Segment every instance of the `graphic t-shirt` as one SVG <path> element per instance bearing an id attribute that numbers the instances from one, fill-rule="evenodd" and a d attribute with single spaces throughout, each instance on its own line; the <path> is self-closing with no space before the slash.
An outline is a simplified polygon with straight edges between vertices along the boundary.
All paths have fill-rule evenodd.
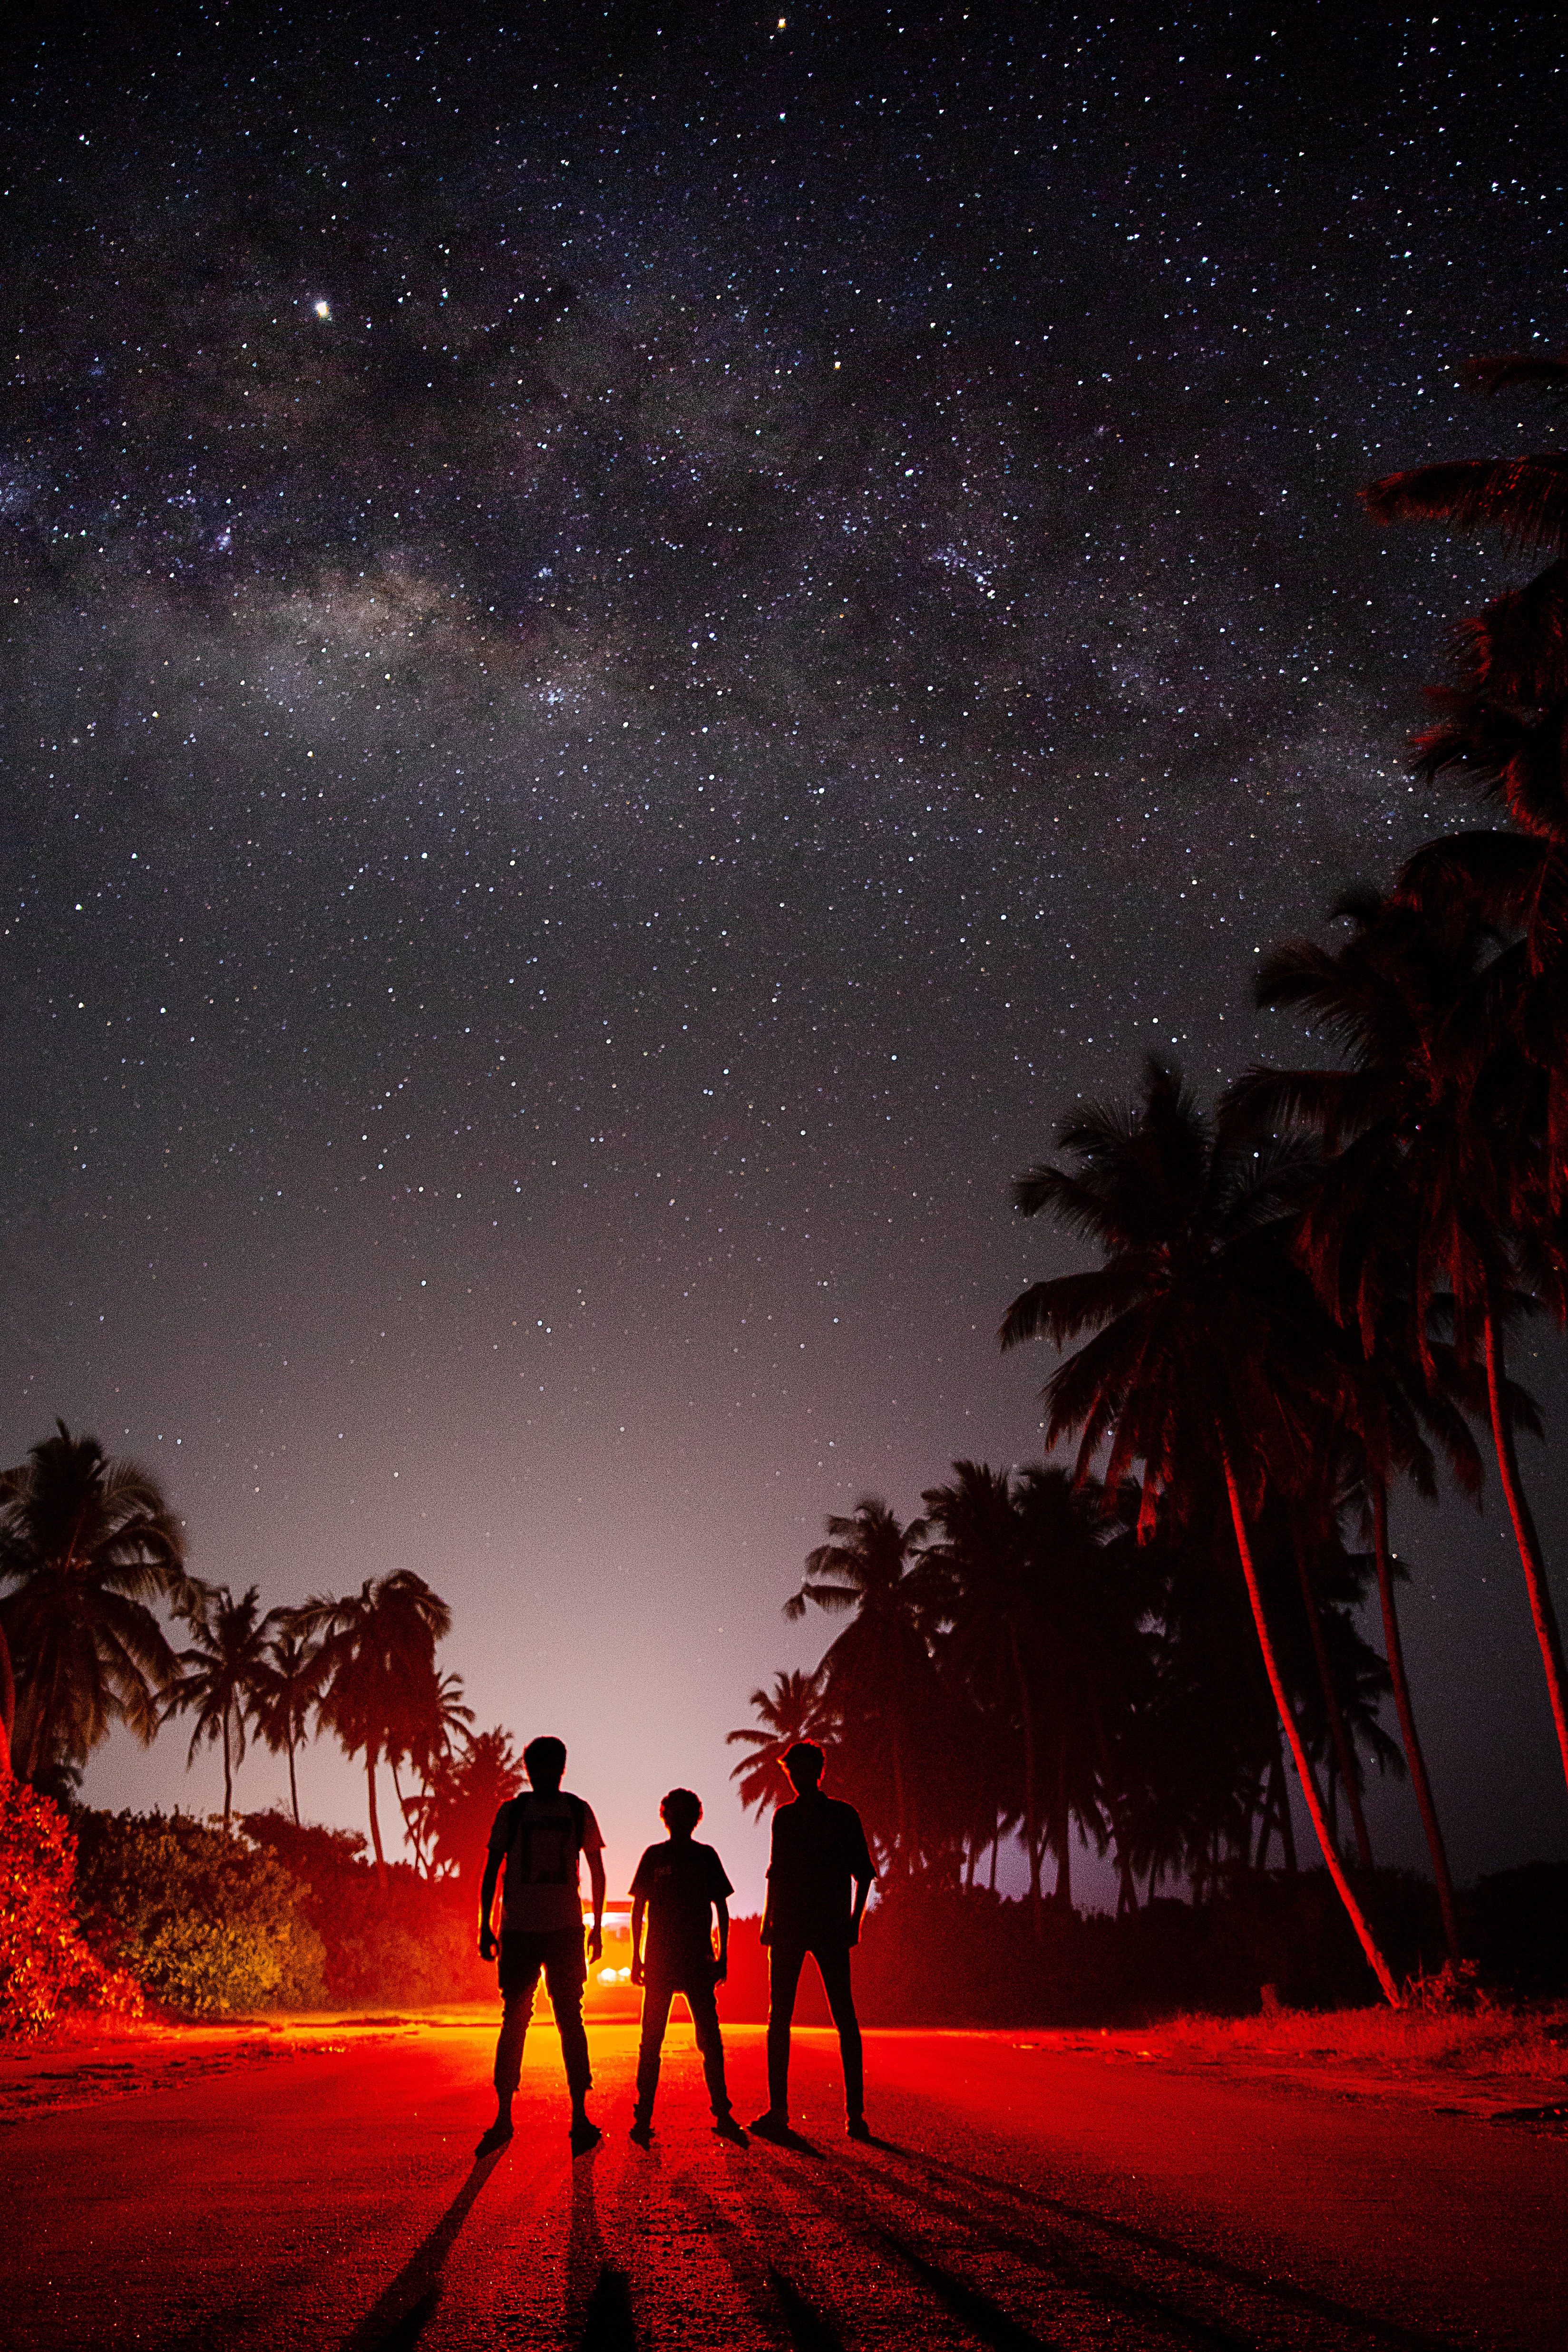
<path id="1" fill-rule="evenodd" d="M 581 1927 L 582 1914 L 578 1875 L 580 1853 L 602 1851 L 604 1842 L 594 1813 L 584 1801 L 567 1792 L 526 1791 L 500 1807 L 490 1833 L 489 1853 L 504 1857 L 502 1932 L 542 1932 Z"/>
<path id="2" fill-rule="evenodd" d="M 773 1942 L 847 1947 L 853 1907 L 852 1882 L 871 1880 L 876 1876 L 858 1813 L 852 1806 L 816 1792 L 779 1806 L 773 1817 L 768 1882 Z"/>
<path id="3" fill-rule="evenodd" d="M 642 1856 L 631 1885 L 632 1896 L 648 1905 L 645 1963 L 647 1975 L 679 1983 L 690 1975 L 700 1984 L 712 1981 L 711 1906 L 733 1892 L 715 1849 L 689 1840 L 671 1840 L 649 1847 Z"/>

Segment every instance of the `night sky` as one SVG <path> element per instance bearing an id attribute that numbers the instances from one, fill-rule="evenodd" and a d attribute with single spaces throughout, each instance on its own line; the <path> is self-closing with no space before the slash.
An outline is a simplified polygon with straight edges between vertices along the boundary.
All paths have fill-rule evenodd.
<path id="1" fill-rule="evenodd" d="M 1307 1056 L 1298 1025 L 1249 1010 L 1256 956 L 1468 810 L 1410 784 L 1401 748 L 1452 621 L 1521 568 L 1497 548 L 1368 526 L 1355 488 L 1422 457 L 1542 446 L 1543 413 L 1460 391 L 1467 355 L 1564 340 L 1561 50 L 1472 8 L 1368 26 L 1359 9 L 1077 13 L 1059 7 L 574 7 L 535 0 L 514 11 L 161 10 L 158 30 L 43 11 L 5 55 L 3 856 L 5 1460 L 65 1419 L 153 1465 L 187 1520 L 195 1570 L 278 1603 L 412 1567 L 454 1605 L 447 1645 L 481 1723 L 559 1731 L 605 1828 L 617 1894 L 672 1782 L 696 1786 L 744 1903 L 758 1898 L 764 1833 L 738 1822 L 722 1737 L 773 1668 L 815 1661 L 832 1625 L 780 1618 L 825 1513 L 879 1491 L 906 1514 L 958 1454 L 1018 1462 L 1037 1452 L 1045 1350 L 999 1359 L 994 1328 L 1021 1283 L 1073 1264 L 1068 1244 L 1012 1218 L 1007 1186 L 1079 1092 L 1125 1097 L 1152 1046 L 1209 1093 L 1258 1055 Z M 1543 1683 L 1494 1480 L 1488 1509 L 1405 1515 L 1410 1668 L 1460 1875 L 1568 1849 Z M 213 1804 L 222 1780 L 173 1727 L 146 1756 L 121 1731 L 89 1768 L 89 1802 Z M 1521 1360 L 1551 1425 L 1525 1460 L 1552 1555 L 1568 1540 L 1561 1342 L 1545 1333 Z M 363 1826 L 363 1780 L 322 1742 L 300 1764 L 307 1812 Z M 1415 1808 L 1403 1788 L 1372 1801 L 1380 1856 L 1418 1862 Z M 276 1800 L 284 1771 L 262 1753 L 240 1771 L 241 1804 Z"/>

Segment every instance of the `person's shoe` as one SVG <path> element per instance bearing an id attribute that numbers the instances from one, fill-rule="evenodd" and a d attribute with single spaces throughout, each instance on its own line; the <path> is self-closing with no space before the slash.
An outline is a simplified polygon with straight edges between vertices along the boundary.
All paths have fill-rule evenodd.
<path id="1" fill-rule="evenodd" d="M 651 2149 L 653 2137 L 653 2126 L 650 2119 L 636 2115 L 628 2131 L 628 2137 L 636 2144 L 645 2149 Z"/>
<path id="2" fill-rule="evenodd" d="M 571 2125 L 569 2136 L 574 2153 L 584 2153 L 598 2145 L 603 2137 L 602 2129 L 584 2114 L 574 2115 Z"/>
<path id="3" fill-rule="evenodd" d="M 476 2145 L 475 2154 L 477 2158 L 483 2158 L 500 2152 L 513 2138 L 513 2126 L 510 2119 L 498 2116 Z"/>
<path id="4" fill-rule="evenodd" d="M 792 2136 L 787 2116 L 781 2116 L 770 2109 L 752 2120 L 749 2127 L 752 2134 L 776 2144 L 786 2144 Z"/>
<path id="5" fill-rule="evenodd" d="M 738 2123 L 731 2113 L 727 2112 L 715 2116 L 712 2127 L 715 2135 L 739 2147 L 748 2146 L 747 2134 Z"/>
<path id="6" fill-rule="evenodd" d="M 852 2140 L 859 2142 L 870 2142 L 873 2137 L 865 2117 L 862 2114 L 850 2116 L 847 2120 L 847 2137 Z"/>

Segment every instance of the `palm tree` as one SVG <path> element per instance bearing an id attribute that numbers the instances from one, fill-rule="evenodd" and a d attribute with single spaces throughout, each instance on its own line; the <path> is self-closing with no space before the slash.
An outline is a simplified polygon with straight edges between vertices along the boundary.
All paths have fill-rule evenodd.
<path id="1" fill-rule="evenodd" d="M 195 1718 L 187 1755 L 188 1768 L 202 1743 L 221 1744 L 224 1765 L 224 1832 L 230 1832 L 234 1771 L 246 1751 L 247 1726 L 259 1679 L 266 1668 L 273 1617 L 258 1618 L 258 1587 L 254 1584 L 236 1601 L 226 1586 L 195 1586 L 186 1603 L 192 1644 L 178 1654 L 184 1672 L 166 1705 L 164 1721 L 178 1713 L 193 1712 Z"/>
<path id="2" fill-rule="evenodd" d="M 12 1777 L 12 1736 L 15 1719 L 16 1696 L 15 1679 L 9 1646 L 4 1629 L 3 1620 L 0 1620 L 0 1788 Z"/>
<path id="3" fill-rule="evenodd" d="M 1236 1577 L 1228 1496 L 1213 1458 L 1191 1465 L 1183 1478 L 1179 1511 L 1166 1498 L 1141 1545 L 1134 1527 L 1116 1541 L 1139 1550 L 1155 1587 L 1151 1669 L 1138 1706 L 1121 1728 L 1124 1831 L 1130 1871 L 1144 1875 L 1151 1899 L 1162 1877 L 1187 1873 L 1195 1901 L 1215 1894 L 1239 1871 L 1262 1866 L 1269 1838 L 1279 1827 L 1288 1869 L 1296 1867 L 1279 1721 L 1245 1587 Z M 1270 1524 L 1279 1517 L 1265 1504 L 1251 1540 L 1268 1618 L 1293 1705 L 1300 1696 L 1288 1627 L 1279 1623 L 1293 1594 Z"/>
<path id="4" fill-rule="evenodd" d="M 460 1753 L 451 1748 L 432 1761 L 421 1794 L 410 1801 L 418 1820 L 421 1844 L 429 1853 L 433 1874 L 468 1879 L 481 1868 L 489 1834 L 500 1807 L 518 1793 L 523 1783 L 523 1769 L 506 1731 L 499 1727 L 489 1731 L 464 1736 Z"/>
<path id="5" fill-rule="evenodd" d="M 297 1787 L 295 1755 L 307 1736 L 310 1712 L 319 1699 L 321 1682 L 321 1646 L 301 1635 L 289 1612 L 273 1612 L 268 1622 L 277 1627 L 252 1676 L 252 1716 L 255 1727 L 272 1754 L 287 1753 L 293 1818 L 297 1827 L 300 1820 Z"/>
<path id="6" fill-rule="evenodd" d="M 1342 1322 L 1360 1333 L 1363 1360 L 1370 1361 L 1380 1314 L 1389 1297 L 1408 1292 L 1407 1327 L 1430 1391 L 1440 1387 L 1431 1312 L 1441 1283 L 1450 1286 L 1455 1362 L 1484 1364 L 1486 1409 L 1536 1630 L 1565 1778 L 1568 1774 L 1568 1670 L 1538 1533 L 1518 1465 L 1519 1397 L 1506 1373 L 1507 1328 L 1522 1304 L 1516 1278 L 1525 1264 L 1560 1308 L 1563 1302 L 1563 1265 L 1548 1244 L 1523 1250 L 1512 1218 L 1519 1193 L 1515 1149 L 1523 1057 L 1485 1023 L 1487 931 L 1478 923 L 1443 927 L 1418 910 L 1358 892 L 1335 907 L 1354 929 L 1335 953 L 1299 940 L 1271 956 L 1258 982 L 1261 1002 L 1304 1010 L 1351 1059 L 1348 1070 L 1252 1071 L 1233 1091 L 1232 1108 L 1251 1119 L 1310 1127 L 1331 1153 L 1302 1223 L 1302 1250 L 1320 1294 Z"/>
<path id="7" fill-rule="evenodd" d="M 450 1671 L 437 1679 L 435 1709 L 427 1720 L 418 1725 L 407 1756 L 422 1783 L 428 1785 L 432 1773 L 452 1758 L 455 1745 L 465 1743 L 475 1715 L 464 1701 L 462 1678 L 456 1671 Z M 429 1874 L 423 1826 L 424 1811 L 419 1796 L 404 1794 L 399 1775 L 400 1754 L 393 1750 L 388 1757 L 395 1793 L 420 1873 Z"/>
<path id="8" fill-rule="evenodd" d="M 1506 940 L 1488 976 L 1489 1010 L 1540 1075 L 1542 1096 L 1531 1158 L 1515 1210 L 1536 1192 L 1554 1223 L 1568 1202 L 1568 1076 L 1563 1049 L 1568 1034 L 1568 457 L 1553 454 L 1421 467 L 1373 484 L 1362 495 L 1379 521 L 1419 520 L 1499 532 L 1508 543 L 1542 547 L 1555 559 L 1534 580 L 1493 600 L 1458 634 L 1456 681 L 1428 689 L 1437 721 L 1412 740 L 1418 772 L 1430 778 L 1454 771 L 1506 810 L 1513 831 L 1469 830 L 1428 844 L 1409 861 L 1398 883 L 1401 899 L 1447 919 L 1459 912 L 1499 927 Z M 1488 393 L 1526 384 L 1568 403 L 1568 360 L 1518 353 L 1478 361 L 1468 372 L 1474 386 Z"/>
<path id="9" fill-rule="evenodd" d="M 759 1719 L 760 1727 L 742 1727 L 727 1734 L 727 1744 L 741 1744 L 752 1749 L 731 1769 L 731 1778 L 738 1780 L 743 1809 L 761 1812 L 782 1799 L 789 1784 L 782 1770 L 783 1758 L 797 1741 L 817 1741 L 827 1728 L 829 1720 L 825 1705 L 821 1667 L 807 1673 L 781 1671 L 774 1674 L 773 1691 L 754 1690 L 747 1701 Z"/>
<path id="10" fill-rule="evenodd" d="M 376 1801 L 375 1771 L 380 1761 L 429 1753 L 437 1741 L 441 1704 L 434 1646 L 450 1630 L 450 1609 L 416 1572 L 399 1569 L 380 1579 L 366 1579 L 359 1593 L 342 1598 L 313 1597 L 294 1615 L 301 1632 L 321 1635 L 320 1719 L 335 1736 L 348 1756 L 364 1758 L 371 1832 L 379 1882 L 385 1884 L 385 1864 Z"/>
<path id="11" fill-rule="evenodd" d="M 874 1741 L 887 1759 L 891 1779 L 896 1849 L 906 1870 L 914 1868 L 919 1853 L 919 1824 L 910 1743 L 912 1727 L 931 1719 L 939 1696 L 923 1618 L 922 1584 L 909 1573 L 924 1530 L 919 1520 L 902 1526 L 883 1499 L 868 1496 L 858 1500 L 852 1516 L 830 1515 L 826 1523 L 829 1540 L 808 1554 L 804 1584 L 784 1607 L 786 1618 L 800 1619 L 810 1602 L 830 1613 L 853 1612 L 852 1622 L 833 1641 L 821 1662 L 827 1703 L 847 1732 Z"/>
<path id="12" fill-rule="evenodd" d="M 922 1496 L 931 1534 L 920 1573 L 929 1588 L 931 1619 L 945 1627 L 954 1667 L 980 1713 L 1016 1722 L 1022 1738 L 1024 1819 L 1035 1932 L 1041 1928 L 1041 1857 L 1047 1843 L 1058 1858 L 1055 1901 L 1071 1910 L 1071 1829 L 1074 1819 L 1103 1847 L 1107 1802 L 1116 1808 L 1109 1776 L 1112 1723 L 1131 1699 L 1130 1671 L 1142 1607 L 1131 1604 L 1131 1583 L 1109 1550 L 1098 1490 L 1076 1484 L 1060 1466 L 1034 1465 L 1016 1475 L 959 1461 L 952 1482 Z"/>
<path id="13" fill-rule="evenodd" d="M 1305 1153 L 1286 1144 L 1254 1147 L 1224 1115 L 1212 1129 L 1173 1071 L 1151 1058 L 1140 1108 L 1130 1116 L 1091 1107 L 1068 1116 L 1058 1132 L 1077 1168 L 1039 1165 L 1018 1181 L 1014 1202 L 1024 1215 L 1047 1211 L 1098 1244 L 1103 1263 L 1096 1269 L 1031 1286 L 1012 1303 L 999 1332 L 1004 1349 L 1040 1336 L 1058 1343 L 1093 1334 L 1054 1374 L 1045 1389 L 1047 1444 L 1079 1433 L 1078 1477 L 1086 1477 L 1100 1444 L 1108 1440 L 1107 1486 L 1141 1464 L 1141 1526 L 1148 1528 L 1190 1465 L 1213 1458 L 1224 1478 L 1238 1559 L 1267 1675 L 1325 1861 L 1365 1954 L 1391 2005 L 1400 1997 L 1335 1849 L 1300 1728 L 1290 1706 L 1264 1604 L 1248 1526 L 1275 1465 L 1295 1454 L 1304 1375 L 1324 1350 L 1321 1312 L 1280 1245 L 1312 1169 Z"/>
<path id="14" fill-rule="evenodd" d="M 962 1685 L 982 1714 L 995 1713 L 1018 1726 L 1023 1759 L 1023 1816 L 1034 1933 L 1041 1934 L 1043 1830 L 1041 1820 L 1039 1744 L 1042 1731 L 1037 1594 L 1010 1473 L 959 1460 L 952 1483 L 923 1494 L 930 1537 L 922 1550 L 918 1595 L 932 1624 L 943 1630 L 943 1645 Z M 1058 1847 L 1058 1890 L 1064 1841 Z"/>
<path id="15" fill-rule="evenodd" d="M 26 1462 L 0 1475 L 0 1583 L 11 1588 L 0 1601 L 0 1639 L 15 1669 L 16 1700 L 10 1748 L 13 1769 L 24 1780 L 88 1757 L 116 1720 L 127 1723 L 144 1745 L 156 1734 L 163 1695 L 178 1673 L 174 1654 L 148 1601 L 178 1598 L 183 1588 L 184 1530 L 152 1475 L 132 1462 L 110 1460 L 95 1437 L 75 1437 L 61 1421 L 55 1435 L 33 1446 Z"/>

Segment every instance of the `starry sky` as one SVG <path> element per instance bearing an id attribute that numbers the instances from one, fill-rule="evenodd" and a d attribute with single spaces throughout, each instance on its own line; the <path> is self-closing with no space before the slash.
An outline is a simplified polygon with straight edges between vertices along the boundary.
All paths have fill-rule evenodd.
<path id="1" fill-rule="evenodd" d="M 909 1514 L 956 1455 L 1028 1459 L 1047 1356 L 998 1358 L 994 1328 L 1022 1282 L 1071 1264 L 1067 1244 L 1011 1217 L 1007 1186 L 1079 1093 L 1124 1097 L 1153 1046 L 1210 1092 L 1259 1055 L 1301 1057 L 1300 1031 L 1249 1008 L 1253 959 L 1465 811 L 1409 782 L 1401 749 L 1453 620 L 1519 571 L 1500 550 L 1366 525 L 1354 489 L 1401 463 L 1542 444 L 1542 414 L 1476 404 L 1457 381 L 1469 353 L 1563 340 L 1561 54 L 1539 17 L 1206 9 L 531 4 L 524 9 L 50 11 L 6 37 L 0 615 L 6 624 L 0 849 L 6 1460 L 64 1418 L 153 1466 L 188 1522 L 194 1568 L 274 1603 L 412 1567 L 454 1606 L 447 1647 L 481 1723 L 559 1731 L 605 1828 L 618 1892 L 672 1782 L 698 1787 L 743 1902 L 757 1900 L 765 1844 L 727 1795 L 724 1736 L 775 1667 L 813 1663 L 831 1628 L 780 1618 L 825 1515 L 876 1490 Z M 1568 1820 L 1521 1585 L 1494 1493 L 1488 1511 L 1408 1512 L 1408 1651 L 1460 1874 L 1568 1850 Z M 145 1755 L 121 1733 L 89 1768 L 90 1802 L 212 1804 L 222 1781 L 173 1728 Z M 307 1811 L 359 1823 L 363 1784 L 322 1743 L 300 1765 Z M 1568 1539 L 1568 1489 L 1555 1445 L 1527 1454 L 1549 1549 Z M 1373 1791 L 1379 1853 L 1418 1860 L 1413 1802 Z M 1550 1334 L 1521 1365 L 1560 1431 L 1568 1388 Z M 241 1803 L 275 1801 L 284 1775 L 264 1754 L 241 1769 Z"/>

